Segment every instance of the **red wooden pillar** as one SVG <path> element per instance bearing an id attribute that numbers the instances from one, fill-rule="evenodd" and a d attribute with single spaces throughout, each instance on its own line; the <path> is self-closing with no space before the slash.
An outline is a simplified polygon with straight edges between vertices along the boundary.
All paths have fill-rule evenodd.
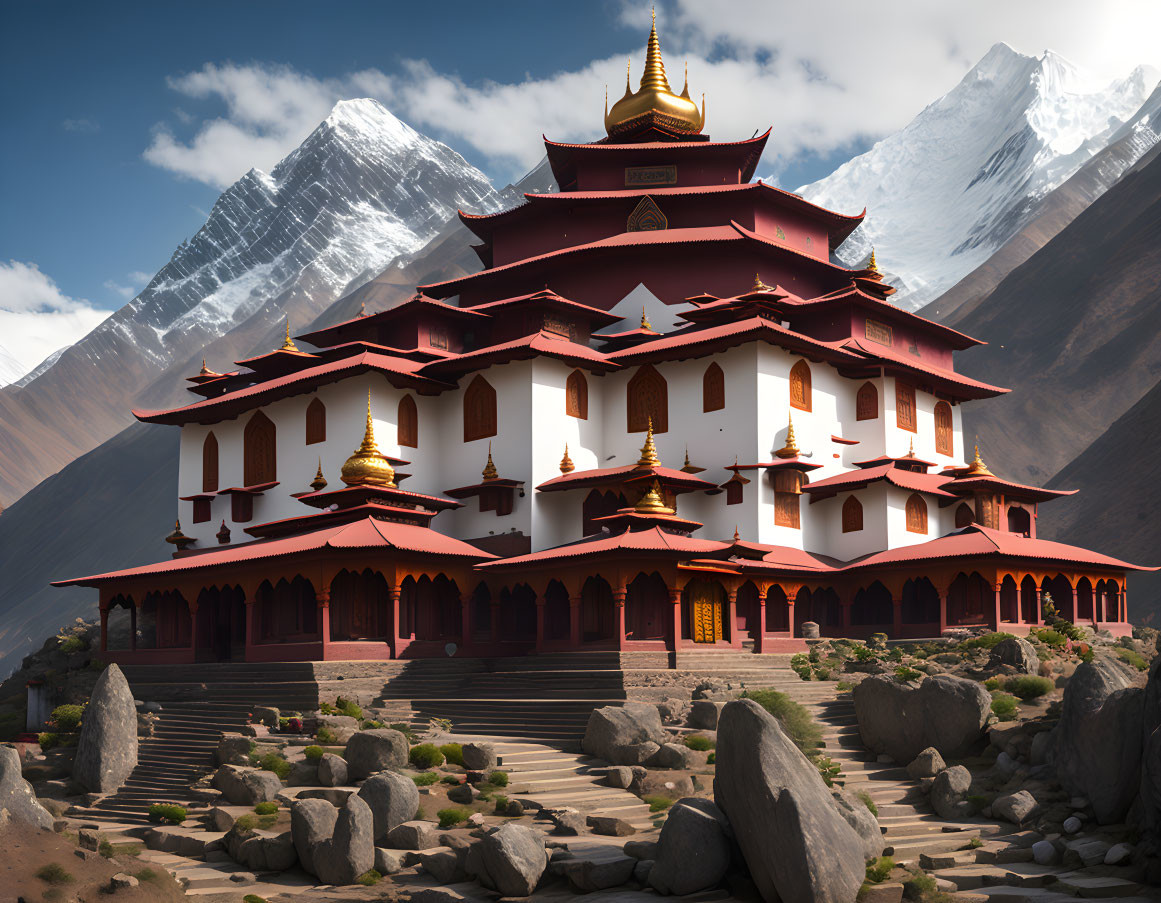
<path id="1" fill-rule="evenodd" d="M 892 638 L 895 639 L 901 638 L 903 634 L 903 623 L 902 610 L 903 602 L 902 598 L 892 599 L 893 612 Z"/>
<path id="2" fill-rule="evenodd" d="M 667 643 L 669 650 L 675 653 L 679 651 L 681 643 L 681 617 L 682 589 L 675 587 L 669 587 L 670 613 L 667 635 Z"/>
<path id="3" fill-rule="evenodd" d="M 1002 584 L 996 584 L 994 588 L 994 605 L 992 622 L 993 630 L 998 632 L 1000 628 L 1002 615 Z"/>
<path id="4" fill-rule="evenodd" d="M 583 596 L 578 594 L 569 597 L 569 612 L 570 648 L 577 651 L 581 646 L 583 641 L 582 630 L 582 614 Z"/>
<path id="5" fill-rule="evenodd" d="M 1043 613 L 1042 590 L 1041 586 L 1037 585 L 1035 591 L 1036 619 L 1035 623 L 1039 626 L 1043 626 L 1044 622 Z"/>
<path id="6" fill-rule="evenodd" d="M 401 585 L 397 582 L 389 587 L 391 619 L 391 639 L 390 643 L 392 658 L 399 658 L 406 647 L 407 641 L 402 637 L 400 613 L 401 603 Z"/>
<path id="7" fill-rule="evenodd" d="M 758 627 L 755 638 L 755 653 L 761 653 L 765 651 L 766 627 L 766 600 L 769 589 L 769 586 L 760 586 L 758 600 Z"/>
<path id="8" fill-rule="evenodd" d="M 948 626 L 949 589 L 945 588 L 939 590 L 939 634 L 942 635 Z"/>
<path id="9" fill-rule="evenodd" d="M 612 592 L 614 603 L 614 636 L 616 648 L 622 651 L 626 646 L 626 626 L 625 607 L 627 592 L 626 586 L 620 586 Z"/>
<path id="10" fill-rule="evenodd" d="M 1125 583 L 1116 598 L 1118 603 L 1117 605 L 1116 622 L 1127 622 L 1127 583 Z"/>
<path id="11" fill-rule="evenodd" d="M 329 646 L 331 642 L 330 615 L 329 605 L 330 601 L 330 591 L 328 587 L 316 589 L 317 618 L 322 660 L 327 660 Z"/>
<path id="12" fill-rule="evenodd" d="M 101 639 L 101 651 L 106 653 L 108 640 L 108 620 L 109 612 L 108 608 L 102 607 L 100 611 Z"/>
<path id="13" fill-rule="evenodd" d="M 735 648 L 741 648 L 742 644 L 740 634 L 737 628 L 737 586 L 727 590 L 727 611 L 729 634 L 729 645 Z"/>
<path id="14" fill-rule="evenodd" d="M 536 629 L 535 652 L 543 652 L 545 636 L 545 616 L 546 600 L 539 593 L 535 601 L 536 611 Z"/>

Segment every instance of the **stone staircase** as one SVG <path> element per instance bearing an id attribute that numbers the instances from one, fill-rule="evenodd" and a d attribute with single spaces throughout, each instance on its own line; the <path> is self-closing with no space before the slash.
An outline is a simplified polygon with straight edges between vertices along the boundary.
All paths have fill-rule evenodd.
<path id="1" fill-rule="evenodd" d="M 255 706 L 274 706 L 286 711 L 310 711 L 318 708 L 318 687 L 312 663 L 275 663 L 221 662 L 179 666 L 145 665 L 125 665 L 123 670 L 136 699 L 166 703 L 204 702 L 208 701 L 251 709 Z"/>

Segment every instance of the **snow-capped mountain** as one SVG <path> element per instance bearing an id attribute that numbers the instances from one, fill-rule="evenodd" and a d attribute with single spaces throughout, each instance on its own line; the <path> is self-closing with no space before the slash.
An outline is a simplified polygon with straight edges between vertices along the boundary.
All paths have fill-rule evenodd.
<path id="1" fill-rule="evenodd" d="M 0 346 L 0 387 L 17 381 L 24 375 L 25 367 L 9 352 L 2 346 Z"/>
<path id="2" fill-rule="evenodd" d="M 1104 87 L 1095 87 L 1077 68 L 1051 50 L 1038 57 L 1022 55 L 1005 44 L 996 44 L 952 91 L 925 108 L 911 123 L 819 181 L 797 190 L 812 202 L 843 211 L 869 209 L 865 223 L 838 252 L 843 263 L 858 264 L 875 248 L 878 263 L 898 289 L 897 304 L 917 310 L 985 261 L 1029 219 L 1040 200 L 1111 143 L 1131 132 L 1141 154 L 1157 140 L 1152 114 L 1138 115 L 1154 90 L 1158 72 L 1144 66 Z"/>
<path id="3" fill-rule="evenodd" d="M 10 502 L 51 473 L 129 424 L 131 406 L 172 402 L 181 394 L 181 379 L 164 371 L 199 359 L 206 348 L 212 367 L 227 368 L 231 360 L 254 351 L 289 315 L 293 328 L 303 328 L 338 298 L 379 273 L 399 256 L 413 253 L 438 234 L 457 209 L 490 212 L 505 203 L 484 175 L 450 148 L 413 130 L 373 99 L 339 101 L 325 121 L 269 173 L 251 170 L 220 196 L 203 227 L 177 250 L 141 293 L 25 384 L 0 389 L 0 502 Z"/>

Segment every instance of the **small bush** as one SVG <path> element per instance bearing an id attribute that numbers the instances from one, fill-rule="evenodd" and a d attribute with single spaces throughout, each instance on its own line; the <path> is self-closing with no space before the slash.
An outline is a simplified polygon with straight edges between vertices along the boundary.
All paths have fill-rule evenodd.
<path id="1" fill-rule="evenodd" d="M 410 741 L 415 738 L 413 732 L 409 724 L 404 722 L 390 723 L 388 727 L 401 733 Z"/>
<path id="2" fill-rule="evenodd" d="M 713 749 L 715 745 L 713 740 L 703 735 L 689 735 L 684 738 L 684 745 L 688 748 L 695 751 L 708 751 Z"/>
<path id="3" fill-rule="evenodd" d="M 829 787 L 833 787 L 834 781 L 842 776 L 841 765 L 828 757 L 823 756 L 819 756 L 812 759 L 816 766 L 825 784 Z"/>
<path id="4" fill-rule="evenodd" d="M 445 829 L 453 827 L 466 821 L 472 815 L 471 811 L 463 807 L 449 807 L 438 811 L 437 816 L 439 827 Z"/>
<path id="5" fill-rule="evenodd" d="M 499 795 L 494 798 L 494 814 L 501 815 L 505 814 L 509 801 L 508 797 Z"/>
<path id="6" fill-rule="evenodd" d="M 278 753 L 272 752 L 268 752 L 261 757 L 258 761 L 258 767 L 276 774 L 280 780 L 284 780 L 289 776 L 291 769 L 291 765 L 288 760 Z"/>
<path id="7" fill-rule="evenodd" d="M 1067 641 L 1065 635 L 1050 627 L 1045 627 L 1035 631 L 1035 635 L 1038 640 L 1045 645 L 1051 647 L 1063 647 Z"/>
<path id="8" fill-rule="evenodd" d="M 449 764 L 464 767 L 462 745 L 458 743 L 448 743 L 440 746 L 439 750 Z"/>
<path id="9" fill-rule="evenodd" d="M 836 683 L 836 691 L 841 693 L 853 691 L 855 685 L 852 681 L 841 680 Z"/>
<path id="10" fill-rule="evenodd" d="M 360 726 L 360 730 L 367 730 L 380 729 L 385 726 L 383 722 L 376 720 L 364 720 Z"/>
<path id="11" fill-rule="evenodd" d="M 363 710 L 354 702 L 343 697 L 337 697 L 335 707 L 338 713 L 342 715 L 354 718 L 358 720 L 363 718 Z"/>
<path id="12" fill-rule="evenodd" d="M 997 690 L 1002 687 L 1002 681 L 997 677 L 991 677 L 984 681 L 984 686 L 989 692 Z"/>
<path id="13" fill-rule="evenodd" d="M 903 882 L 903 898 L 911 901 L 925 901 L 937 893 L 937 886 L 935 878 L 920 870 L 916 869 L 910 873 L 910 877 Z"/>
<path id="14" fill-rule="evenodd" d="M 1145 671 L 1148 667 L 1148 663 L 1144 657 L 1134 650 L 1122 647 L 1115 647 L 1114 652 L 1121 660 L 1130 665 L 1139 671 Z"/>
<path id="15" fill-rule="evenodd" d="M 58 863 L 53 862 L 40 867 L 35 873 L 36 877 L 45 882 L 52 885 L 60 885 L 72 883 L 74 879 L 72 875 L 62 866 Z"/>
<path id="16" fill-rule="evenodd" d="M 865 645 L 853 645 L 852 650 L 854 656 L 858 661 L 863 662 L 877 659 L 877 651 Z"/>
<path id="17" fill-rule="evenodd" d="M 1029 675 L 1021 675 L 1009 679 L 1005 686 L 1005 690 L 1023 700 L 1029 700 L 1038 698 L 1050 692 L 1054 687 L 1054 683 L 1047 678 Z"/>
<path id="18" fill-rule="evenodd" d="M 409 755 L 409 761 L 413 767 L 424 770 L 434 768 L 443 764 L 445 760 L 444 754 L 432 743 L 424 743 L 411 748 Z"/>
<path id="19" fill-rule="evenodd" d="M 38 743 L 43 751 L 48 751 L 58 746 L 62 745 L 62 739 L 59 734 L 52 732 L 43 732 L 38 735 Z"/>
<path id="20" fill-rule="evenodd" d="M 969 849 L 977 849 L 983 846 L 983 842 L 981 838 L 977 836 L 970 839 L 968 846 Z"/>
<path id="21" fill-rule="evenodd" d="M 452 785 L 457 785 L 462 783 L 461 778 L 455 775 L 446 775 L 439 779 L 441 783 Z"/>
<path id="22" fill-rule="evenodd" d="M 239 833 L 244 833 L 252 831 L 259 826 L 259 820 L 257 816 L 252 814 L 247 814 L 237 818 L 234 823 L 234 829 Z"/>
<path id="23" fill-rule="evenodd" d="M 797 703 L 787 694 L 768 689 L 743 692 L 743 697 L 752 699 L 777 718 L 786 732 L 801 751 L 809 757 L 813 755 L 822 743 L 822 732 L 806 708 Z"/>
<path id="24" fill-rule="evenodd" d="M 65 705 L 57 706 L 51 713 L 51 721 L 60 731 L 71 732 L 76 731 L 81 723 L 85 707 L 78 705 Z"/>
<path id="25" fill-rule="evenodd" d="M 1058 619 L 1052 623 L 1052 627 L 1065 636 L 1074 641 L 1083 641 L 1086 637 L 1084 630 L 1073 623 L 1062 619 Z"/>
<path id="26" fill-rule="evenodd" d="M 869 793 L 864 790 L 859 790 L 855 792 L 859 800 L 863 803 L 873 816 L 878 817 L 878 811 L 877 807 Z"/>
<path id="27" fill-rule="evenodd" d="M 707 756 L 707 765 L 714 765 L 716 761 L 716 752 L 710 752 Z"/>
<path id="28" fill-rule="evenodd" d="M 325 753 L 324 749 L 320 746 L 316 745 L 311 745 L 304 748 L 304 758 L 310 762 L 318 762 Z"/>
<path id="29" fill-rule="evenodd" d="M 924 673 L 910 667 L 901 665 L 895 669 L 895 679 L 900 682 L 907 682 L 916 680 L 923 676 Z"/>
<path id="30" fill-rule="evenodd" d="M 904 653 L 902 648 L 895 646 L 890 649 L 887 654 L 887 659 L 896 663 L 901 663 L 903 659 Z"/>
<path id="31" fill-rule="evenodd" d="M 437 773 L 428 771 L 417 774 L 412 776 L 413 781 L 417 786 L 422 787 L 433 785 L 440 779 Z"/>
<path id="32" fill-rule="evenodd" d="M 674 800 L 664 796 L 658 795 L 650 795 L 641 798 L 648 804 L 651 812 L 659 812 L 667 809 L 673 805 Z"/>
<path id="33" fill-rule="evenodd" d="M 812 672 L 812 665 L 811 661 L 807 655 L 803 653 L 797 653 L 791 657 L 790 666 L 802 680 L 810 680 Z"/>
<path id="34" fill-rule="evenodd" d="M 893 858 L 889 856 L 881 856 L 869 861 L 866 867 L 866 880 L 872 884 L 876 884 L 880 883 L 886 879 L 895 867 L 895 863 Z"/>
<path id="35" fill-rule="evenodd" d="M 107 840 L 101 840 L 98 845 L 98 853 L 104 858 L 108 859 L 114 856 L 115 852 L 111 843 Z"/>
<path id="36" fill-rule="evenodd" d="M 85 640 L 79 636 L 71 636 L 63 641 L 59 647 L 59 651 L 66 653 L 73 653 L 86 650 L 88 646 Z"/>
<path id="37" fill-rule="evenodd" d="M 494 770 L 489 775 L 488 779 L 489 783 L 496 787 L 506 787 L 509 782 L 509 776 L 506 771 L 498 770 Z"/>
<path id="38" fill-rule="evenodd" d="M 382 876 L 376 869 L 371 869 L 356 878 L 356 883 L 365 886 L 372 886 L 376 884 L 382 879 Z"/>
<path id="39" fill-rule="evenodd" d="M 991 707 L 992 712 L 997 716 L 1000 721 L 1011 721 L 1016 719 L 1018 708 L 1016 698 L 1009 694 L 998 692 L 994 695 Z"/>
<path id="40" fill-rule="evenodd" d="M 277 803 L 272 801 L 266 802 L 261 802 L 255 805 L 254 812 L 259 815 L 266 815 L 277 814 L 279 807 Z"/>
<path id="41" fill-rule="evenodd" d="M 148 814 L 153 819 L 165 821 L 171 824 L 180 824 L 186 820 L 187 816 L 187 812 L 186 808 L 175 804 L 159 803 L 155 803 L 149 806 Z"/>
<path id="42" fill-rule="evenodd" d="M 326 702 L 321 702 L 319 706 L 319 712 L 326 715 L 333 715 L 338 714 L 338 711 L 334 705 Z"/>
<path id="43" fill-rule="evenodd" d="M 248 894 L 242 898 L 242 903 L 268 903 L 267 899 L 254 894 Z"/>
<path id="44" fill-rule="evenodd" d="M 333 730 L 326 726 L 322 726 L 316 731 L 315 738 L 320 744 L 333 744 L 337 743 L 337 737 Z"/>
<path id="45" fill-rule="evenodd" d="M 1012 634 L 1000 632 L 996 632 L 970 638 L 961 643 L 959 648 L 963 650 L 974 649 L 982 649 L 989 650 L 1005 639 L 1012 638 Z"/>

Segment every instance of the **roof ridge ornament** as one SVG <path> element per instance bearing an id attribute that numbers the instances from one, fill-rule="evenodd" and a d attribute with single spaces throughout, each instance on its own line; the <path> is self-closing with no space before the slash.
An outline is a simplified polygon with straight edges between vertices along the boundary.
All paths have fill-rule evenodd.
<path id="1" fill-rule="evenodd" d="M 575 470 L 575 465 L 569 456 L 567 441 L 564 447 L 564 454 L 560 462 L 559 467 L 562 474 L 567 474 Z"/>
<path id="2" fill-rule="evenodd" d="M 328 484 L 322 472 L 321 463 L 321 455 L 318 461 L 318 468 L 315 476 L 309 485 L 313 491 L 318 492 L 325 488 Z"/>
<path id="3" fill-rule="evenodd" d="M 792 419 L 792 415 L 788 415 L 788 429 L 786 441 L 784 447 L 775 452 L 776 456 L 783 459 L 790 459 L 798 456 L 800 451 L 796 443 L 796 438 Z"/>
<path id="4" fill-rule="evenodd" d="M 977 435 L 974 450 L 974 458 L 962 475 L 970 477 L 981 476 L 994 476 L 980 457 L 978 439 Z"/>
<path id="5" fill-rule="evenodd" d="M 285 338 L 279 350 L 295 352 L 299 350 L 291 338 L 290 333 L 290 327 L 289 316 L 287 316 L 285 326 Z"/>
<path id="6" fill-rule="evenodd" d="M 482 473 L 483 481 L 488 482 L 493 481 L 498 479 L 498 471 L 494 463 L 492 455 L 492 444 L 489 440 L 487 461 Z"/>
<path id="7" fill-rule="evenodd" d="M 342 481 L 349 486 L 364 485 L 378 485 L 396 489 L 394 468 L 377 447 L 374 435 L 371 407 L 371 390 L 368 389 L 367 411 L 364 436 L 360 445 L 342 466 L 340 474 Z"/>
<path id="8" fill-rule="evenodd" d="M 660 466 L 661 462 L 659 458 L 654 438 L 654 433 L 652 417 L 650 416 L 648 420 L 647 434 L 637 465 L 639 468 Z"/>
<path id="9" fill-rule="evenodd" d="M 773 291 L 772 287 L 764 283 L 757 271 L 756 271 L 753 285 L 751 289 L 752 292 L 765 291 Z"/>
<path id="10" fill-rule="evenodd" d="M 636 513 L 647 514 L 654 514 L 673 515 L 676 510 L 665 505 L 659 480 L 655 478 L 648 489 L 637 502 L 634 509 Z"/>

